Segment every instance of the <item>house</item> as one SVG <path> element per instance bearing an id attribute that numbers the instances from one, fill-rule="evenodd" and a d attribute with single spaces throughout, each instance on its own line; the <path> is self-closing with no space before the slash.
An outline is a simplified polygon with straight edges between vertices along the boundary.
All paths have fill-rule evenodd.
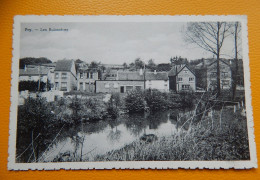
<path id="1" fill-rule="evenodd" d="M 196 91 L 196 78 L 195 74 L 187 65 L 183 64 L 181 65 L 177 65 L 173 66 L 171 70 L 168 72 L 169 80 L 169 89 L 176 92 L 183 91 L 190 91 L 188 90 Z"/>
<path id="2" fill-rule="evenodd" d="M 111 78 L 104 80 L 97 80 L 96 83 L 96 92 L 98 93 L 102 92 L 103 93 L 114 93 L 112 92 L 124 93 L 135 89 L 136 90 L 143 90 L 144 88 L 144 84 L 145 84 L 143 75 L 139 75 L 141 74 L 138 72 L 117 72 L 117 74 L 113 79 Z"/>
<path id="3" fill-rule="evenodd" d="M 55 90 L 67 91 L 68 92 L 74 90 L 76 90 L 77 86 L 77 81 L 75 64 L 73 60 L 59 60 L 58 62 L 57 60 L 56 66 L 54 70 L 55 77 L 54 78 L 55 86 Z"/>
<path id="4" fill-rule="evenodd" d="M 220 88 L 223 89 L 230 89 L 232 85 L 232 72 L 230 64 L 229 65 L 228 61 L 225 61 L 221 59 L 219 60 L 220 74 Z M 215 60 L 215 61 L 208 65 L 207 68 L 207 90 L 213 90 L 217 88 L 217 60 Z"/>
<path id="5" fill-rule="evenodd" d="M 39 81 L 40 78 L 41 82 L 45 82 L 45 83 L 49 80 L 51 79 L 50 72 L 50 70 L 45 68 L 40 67 L 34 68 L 27 68 L 26 65 L 24 69 L 19 69 L 19 81 L 37 81 L 35 82 Z"/>
<path id="6" fill-rule="evenodd" d="M 169 90 L 169 80 L 168 73 L 166 72 L 156 72 L 156 70 L 153 72 L 146 72 L 145 75 L 145 89 L 156 89 L 163 92 L 168 92 Z"/>
<path id="7" fill-rule="evenodd" d="M 124 93 L 133 90 L 153 89 L 157 89 L 165 92 L 169 91 L 169 85 L 168 76 L 167 72 L 145 72 L 144 74 L 143 70 L 140 70 L 140 72 L 136 71 L 135 72 L 131 72 L 127 71 L 128 72 L 117 71 L 117 75 L 113 79 L 99 80 L 96 81 L 96 92 L 101 92 L 106 93 L 117 92 Z"/>
<path id="8" fill-rule="evenodd" d="M 98 80 L 98 74 L 97 70 L 93 69 L 83 68 L 79 68 L 77 74 L 77 90 L 82 91 L 91 92 L 95 92 L 95 81 Z"/>

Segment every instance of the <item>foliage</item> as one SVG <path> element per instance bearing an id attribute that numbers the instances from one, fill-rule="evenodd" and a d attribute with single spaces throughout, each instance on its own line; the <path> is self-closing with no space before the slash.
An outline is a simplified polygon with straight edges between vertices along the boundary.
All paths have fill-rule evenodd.
<path id="1" fill-rule="evenodd" d="M 17 155 L 21 154 L 23 150 L 29 147 L 31 151 L 35 155 L 28 156 L 28 154 L 21 156 L 19 160 L 26 162 L 30 162 L 33 160 L 37 161 L 39 157 L 41 151 L 43 151 L 47 146 L 49 142 L 48 140 L 51 135 L 55 134 L 55 129 L 53 128 L 55 123 L 55 119 L 53 114 L 52 109 L 48 104 L 45 99 L 39 97 L 35 98 L 30 98 L 26 99 L 25 104 L 18 107 L 18 113 L 17 136 L 17 145 L 16 143 L 17 151 Z M 33 141 L 33 147 L 29 146 Z"/>
<path id="2" fill-rule="evenodd" d="M 188 58 L 182 58 L 180 55 L 179 57 L 177 56 L 173 57 L 171 57 L 170 60 L 171 65 L 175 65 L 188 64 L 189 63 L 187 59 Z"/>
<path id="3" fill-rule="evenodd" d="M 126 97 L 125 98 L 125 105 L 126 109 L 130 112 L 144 112 L 145 107 L 145 103 L 143 93 L 142 91 L 133 90 L 133 91 L 128 92 Z"/>
<path id="4" fill-rule="evenodd" d="M 21 58 L 19 62 L 19 67 L 20 69 L 24 69 L 25 65 L 38 65 L 43 64 L 52 63 L 52 61 L 44 57 L 37 58 L 29 57 L 24 57 L 26 58 Z"/>
<path id="5" fill-rule="evenodd" d="M 157 71 L 170 71 L 171 69 L 171 65 L 168 63 L 160 63 L 162 64 L 158 64 L 157 67 Z"/>
<path id="6" fill-rule="evenodd" d="M 35 92 L 39 91 L 43 92 L 44 91 L 50 90 L 51 86 L 51 85 L 48 80 L 47 83 L 41 81 L 40 84 L 40 89 L 38 88 L 39 86 L 39 81 L 20 81 L 19 84 L 19 91 L 23 91 L 27 90 L 31 92 Z"/>
<path id="7" fill-rule="evenodd" d="M 163 93 L 158 90 L 154 89 L 150 89 L 150 90 L 145 91 L 144 95 L 147 107 L 148 106 L 150 110 L 150 111 L 154 111 L 163 109 L 167 109 L 168 108 L 167 95 L 166 93 Z"/>

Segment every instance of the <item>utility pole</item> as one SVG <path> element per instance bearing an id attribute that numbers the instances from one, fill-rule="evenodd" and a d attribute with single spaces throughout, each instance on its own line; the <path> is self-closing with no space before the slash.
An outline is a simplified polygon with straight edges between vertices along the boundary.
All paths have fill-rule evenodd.
<path id="1" fill-rule="evenodd" d="M 144 91 L 146 88 L 146 83 L 145 74 L 146 70 L 145 69 L 145 62 L 144 64 Z"/>
<path id="2" fill-rule="evenodd" d="M 39 80 L 38 85 L 38 91 L 40 91 L 40 83 L 41 79 L 40 70 L 40 64 L 38 67 Z"/>

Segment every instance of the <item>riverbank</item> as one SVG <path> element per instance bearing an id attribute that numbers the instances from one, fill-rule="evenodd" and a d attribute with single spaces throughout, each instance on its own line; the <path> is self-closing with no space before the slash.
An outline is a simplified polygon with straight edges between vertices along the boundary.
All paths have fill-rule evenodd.
<path id="1" fill-rule="evenodd" d="M 193 125 L 188 131 L 181 129 L 174 135 L 161 137 L 158 139 L 151 135 L 145 135 L 149 138 L 142 138 L 117 150 L 111 151 L 103 155 L 99 155 L 95 157 L 94 161 L 171 161 L 169 160 L 176 161 L 207 160 L 246 160 L 250 159 L 249 154 L 249 149 L 247 133 L 246 117 L 240 114 L 242 113 L 240 112 L 233 113 L 227 109 L 223 111 L 221 125 L 219 120 L 220 116 L 215 115 L 212 123 L 212 119 L 206 118 L 202 124 Z"/>

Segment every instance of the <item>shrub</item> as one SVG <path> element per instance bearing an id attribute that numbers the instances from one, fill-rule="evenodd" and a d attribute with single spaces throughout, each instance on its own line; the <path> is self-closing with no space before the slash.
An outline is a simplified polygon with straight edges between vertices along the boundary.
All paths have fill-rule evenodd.
<path id="1" fill-rule="evenodd" d="M 145 102 L 143 94 L 143 92 L 135 90 L 128 92 L 126 97 L 125 98 L 125 107 L 127 111 L 132 112 L 144 112 L 145 106 Z"/>
<path id="2" fill-rule="evenodd" d="M 146 91 L 145 92 L 144 94 L 146 103 L 150 110 L 154 111 L 155 110 L 167 109 L 168 108 L 168 104 L 167 99 L 168 98 L 166 93 L 163 93 L 158 90 L 154 89 L 150 89 Z"/>

